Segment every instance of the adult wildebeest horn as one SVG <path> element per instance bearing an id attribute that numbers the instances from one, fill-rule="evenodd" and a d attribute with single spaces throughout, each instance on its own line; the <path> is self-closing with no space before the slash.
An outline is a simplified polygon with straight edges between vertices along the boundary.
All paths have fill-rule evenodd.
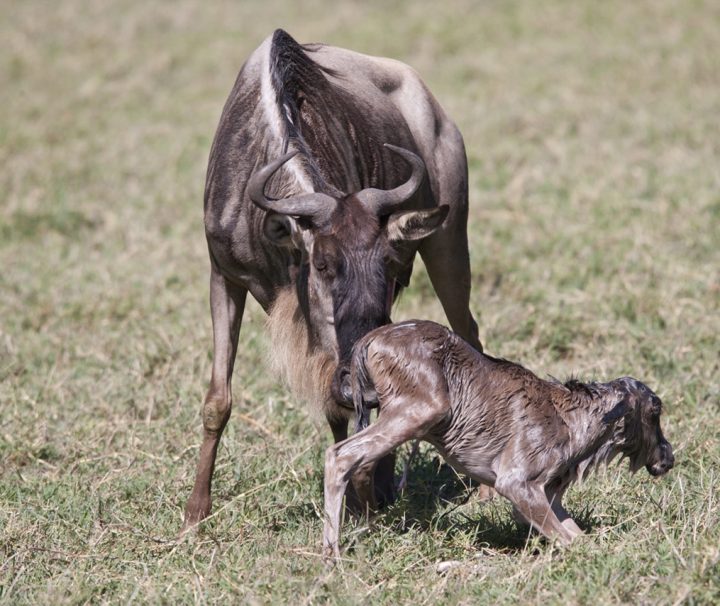
<path id="1" fill-rule="evenodd" d="M 335 199 L 323 193 L 312 193 L 302 194 L 278 200 L 266 197 L 264 189 L 268 180 L 280 167 L 296 155 L 298 151 L 294 150 L 267 164 L 253 173 L 248 182 L 248 195 L 253 202 L 263 210 L 280 214 L 311 218 L 316 222 L 327 220 L 336 207 L 337 203 Z"/>
<path id="2" fill-rule="evenodd" d="M 357 193 L 356 197 L 368 208 L 374 210 L 378 216 L 390 214 L 395 208 L 410 198 L 417 190 L 424 178 L 426 169 L 424 161 L 416 154 L 406 149 L 387 143 L 383 145 L 393 152 L 402 156 L 412 167 L 412 174 L 405 183 L 391 190 L 381 190 L 373 188 L 367 188 Z"/>

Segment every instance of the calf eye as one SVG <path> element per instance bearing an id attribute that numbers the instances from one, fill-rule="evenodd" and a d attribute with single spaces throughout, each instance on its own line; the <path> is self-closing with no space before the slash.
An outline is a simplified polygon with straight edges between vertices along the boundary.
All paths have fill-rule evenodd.
<path id="1" fill-rule="evenodd" d="M 656 397 L 656 396 L 652 398 L 651 403 L 651 409 L 654 415 L 658 416 L 660 415 L 662 406 L 661 401 L 658 397 Z"/>

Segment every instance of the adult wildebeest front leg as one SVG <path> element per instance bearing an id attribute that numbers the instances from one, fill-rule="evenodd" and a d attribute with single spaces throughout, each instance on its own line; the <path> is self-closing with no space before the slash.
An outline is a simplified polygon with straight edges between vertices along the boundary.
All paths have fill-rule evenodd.
<path id="1" fill-rule="evenodd" d="M 441 303 L 452 329 L 479 351 L 483 350 L 478 333 L 478 326 L 469 308 L 471 280 L 468 246 L 465 228 L 455 230 L 451 226 L 447 233 L 439 234 L 437 238 L 431 237 L 421 245 L 420 252 L 427 269 L 429 277 Z"/>
<path id="2" fill-rule="evenodd" d="M 477 323 L 470 310 L 471 274 L 467 231 L 468 213 L 468 179 L 466 158 L 461 138 L 458 132 L 457 139 L 444 140 L 435 150 L 435 161 L 440 165 L 438 188 L 439 204 L 448 204 L 451 210 L 442 227 L 421 243 L 419 250 L 434 289 L 442 305 L 447 318 L 453 330 L 481 353 L 483 349 L 479 336 Z M 490 487 L 481 483 L 476 492 L 481 500 L 491 499 L 496 492 Z M 448 158 L 455 158 L 454 162 L 448 162 Z"/>
<path id="3" fill-rule="evenodd" d="M 211 510 L 211 484 L 218 446 L 224 428 L 230 416 L 232 403 L 231 382 L 239 335 L 247 293 L 246 289 L 232 284 L 222 276 L 214 265 L 211 269 L 210 292 L 211 313 L 213 328 L 213 359 L 211 383 L 205 399 L 202 411 L 203 434 L 194 486 L 186 506 L 184 524 L 181 532 L 185 532 L 208 516 Z"/>

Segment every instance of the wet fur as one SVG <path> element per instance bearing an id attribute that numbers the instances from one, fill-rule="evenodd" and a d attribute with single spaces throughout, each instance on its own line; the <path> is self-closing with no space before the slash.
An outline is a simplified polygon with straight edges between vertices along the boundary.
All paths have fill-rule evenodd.
<path id="1" fill-rule="evenodd" d="M 549 538 L 568 543 L 583 533 L 562 506 L 562 495 L 573 482 L 620 454 L 629 457 L 631 472 L 645 465 L 651 475 L 664 475 L 674 464 L 672 449 L 660 429 L 661 401 L 648 387 L 629 376 L 605 383 L 560 382 L 543 380 L 521 365 L 478 352 L 448 329 L 429 321 L 409 321 L 376 329 L 358 341 L 354 349 L 350 377 L 359 433 L 327 450 L 325 473 L 326 520 L 324 542 L 327 555 L 339 555 L 339 499 L 348 481 L 359 473 L 368 478 L 376 460 L 408 440 L 421 439 L 433 444 L 453 467 L 483 484 L 491 486 L 513 503 L 518 518 L 527 522 Z M 369 408 L 379 407 L 378 421 L 368 427 Z M 372 498 L 372 489 L 355 487 L 358 492 Z"/>

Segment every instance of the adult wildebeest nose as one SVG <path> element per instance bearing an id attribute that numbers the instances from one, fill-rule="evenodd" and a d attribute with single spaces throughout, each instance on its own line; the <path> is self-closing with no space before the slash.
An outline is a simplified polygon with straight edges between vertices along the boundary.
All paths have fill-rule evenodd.
<path id="1" fill-rule="evenodd" d="M 354 408 L 352 391 L 350 371 L 348 367 L 344 365 L 339 365 L 335 372 L 331 388 L 332 397 L 338 404 L 350 408 Z"/>

